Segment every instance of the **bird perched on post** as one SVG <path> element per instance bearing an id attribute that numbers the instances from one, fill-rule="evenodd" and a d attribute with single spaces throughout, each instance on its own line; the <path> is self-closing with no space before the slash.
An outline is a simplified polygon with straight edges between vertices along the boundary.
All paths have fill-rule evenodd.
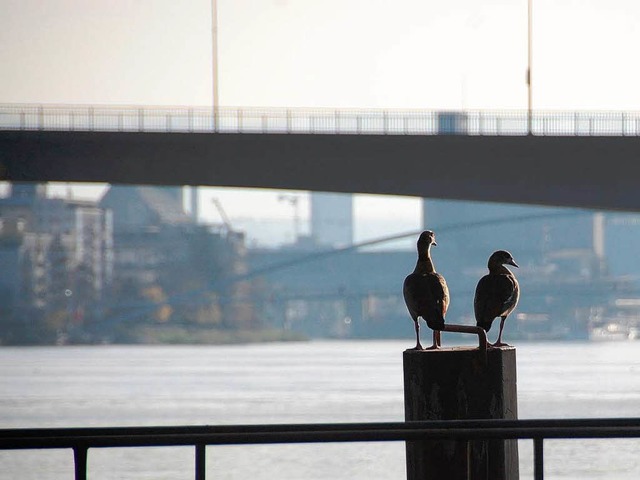
<path id="1" fill-rule="evenodd" d="M 502 342 L 502 335 L 506 318 L 515 308 L 519 299 L 520 291 L 518 282 L 514 274 L 504 264 L 518 267 L 511 254 L 504 250 L 497 250 L 489 257 L 488 264 L 489 273 L 480 279 L 476 288 L 474 300 L 474 309 L 477 326 L 481 327 L 488 332 L 491 327 L 493 320 L 497 317 L 501 318 L 499 335 L 496 342 L 490 345 L 493 347 L 509 346 Z"/>
<path id="2" fill-rule="evenodd" d="M 423 350 L 419 336 L 420 326 L 418 317 L 422 317 L 433 331 L 433 345 L 428 349 L 437 349 L 441 344 L 440 332 L 445 327 L 445 317 L 450 301 L 448 288 L 444 277 L 436 272 L 431 258 L 430 249 L 432 245 L 437 245 L 434 232 L 430 231 L 423 231 L 419 237 L 417 243 L 418 259 L 414 271 L 405 278 L 403 286 L 403 293 L 406 305 L 415 325 L 416 339 L 415 350 Z"/>

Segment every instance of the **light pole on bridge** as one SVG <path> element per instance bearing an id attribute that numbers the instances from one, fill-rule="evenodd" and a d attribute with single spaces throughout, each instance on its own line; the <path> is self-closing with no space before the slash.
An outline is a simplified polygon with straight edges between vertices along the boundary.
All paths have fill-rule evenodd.
<path id="1" fill-rule="evenodd" d="M 211 0 L 211 14 L 212 36 L 212 104 L 213 126 L 214 132 L 218 130 L 218 110 L 219 106 L 218 91 L 218 32 L 217 9 L 217 0 Z"/>
<path id="2" fill-rule="evenodd" d="M 533 0 L 527 0 L 528 4 L 527 22 L 528 24 L 527 47 L 528 52 L 527 69 L 526 78 L 528 90 L 528 98 L 527 123 L 528 135 L 532 135 L 532 4 Z"/>

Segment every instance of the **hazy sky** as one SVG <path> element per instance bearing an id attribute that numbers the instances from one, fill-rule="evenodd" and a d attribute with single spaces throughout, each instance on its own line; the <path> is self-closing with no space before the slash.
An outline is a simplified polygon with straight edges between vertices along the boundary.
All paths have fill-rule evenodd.
<path id="1" fill-rule="evenodd" d="M 527 61 L 527 1 L 521 0 L 218 0 L 219 52 L 219 101 L 222 106 L 362 107 L 524 109 L 528 103 L 525 76 Z M 0 0 L 0 103 L 38 103 L 210 105 L 212 100 L 211 1 L 139 0 Z M 535 109 L 585 109 L 640 110 L 640 67 L 636 50 L 640 44 L 640 3 L 636 0 L 533 0 L 533 101 Z M 224 189 L 213 192 L 227 201 L 230 216 L 263 211 L 276 216 L 291 216 L 291 206 L 277 200 L 277 195 L 254 192 L 254 200 L 241 201 Z M 357 205 L 361 215 L 379 215 L 387 209 L 374 197 L 359 197 Z M 404 200 L 403 207 L 390 203 L 389 209 L 416 220 L 420 210 L 416 201 Z"/>
<path id="2" fill-rule="evenodd" d="M 221 105 L 449 108 L 526 108 L 527 0 L 218 0 L 219 47 L 219 88 Z M 211 2 L 198 0 L 179 2 L 172 0 L 0 0 L 0 102 L 91 103 L 203 105 L 211 104 Z M 640 73 L 636 50 L 640 42 L 640 3 L 635 0 L 533 0 L 533 54 L 534 106 L 541 109 L 640 109 Z"/>

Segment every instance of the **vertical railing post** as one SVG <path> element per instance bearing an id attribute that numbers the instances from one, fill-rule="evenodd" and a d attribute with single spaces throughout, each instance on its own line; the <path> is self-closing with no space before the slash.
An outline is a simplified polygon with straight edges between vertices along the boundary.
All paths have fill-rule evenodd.
<path id="1" fill-rule="evenodd" d="M 206 474 L 206 444 L 196 444 L 195 459 L 195 480 L 205 480 Z"/>
<path id="2" fill-rule="evenodd" d="M 83 446 L 77 446 L 73 448 L 74 456 L 74 460 L 75 480 L 87 480 L 87 457 L 88 449 Z"/>
<path id="3" fill-rule="evenodd" d="M 543 438 L 538 437 L 533 439 L 534 445 L 534 480 L 544 480 L 544 473 L 543 442 Z"/>
<path id="4" fill-rule="evenodd" d="M 41 104 L 38 108 L 38 130 L 44 130 L 44 109 L 42 105 Z"/>
<path id="5" fill-rule="evenodd" d="M 89 127 L 89 131 L 95 131 L 95 110 L 93 107 L 89 107 L 88 112 Z"/>

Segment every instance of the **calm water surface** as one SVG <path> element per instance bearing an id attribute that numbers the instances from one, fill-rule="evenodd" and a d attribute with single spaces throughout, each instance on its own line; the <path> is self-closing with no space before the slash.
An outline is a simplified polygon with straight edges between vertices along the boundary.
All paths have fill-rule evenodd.
<path id="1" fill-rule="evenodd" d="M 378 422 L 403 420 L 402 351 L 412 345 L 399 341 L 322 342 L 233 346 L 129 346 L 0 348 L 0 428 L 241 424 L 270 423 Z M 519 412 L 521 418 L 640 417 L 640 342 L 612 343 L 558 343 L 517 345 Z M 308 479 L 371 479 L 400 480 L 405 478 L 404 443 L 338 444 L 207 447 L 207 478 L 253 480 Z M 547 479 L 640 479 L 640 440 L 564 440 L 545 442 L 545 474 Z M 192 447 L 131 449 L 94 449 L 89 451 L 89 478 L 94 479 L 193 479 L 194 460 Z M 49 451 L 0 451 L 0 479 L 52 480 L 73 478 L 72 451 L 57 450 Z M 532 449 L 529 440 L 520 442 L 521 479 L 532 478 Z"/>

